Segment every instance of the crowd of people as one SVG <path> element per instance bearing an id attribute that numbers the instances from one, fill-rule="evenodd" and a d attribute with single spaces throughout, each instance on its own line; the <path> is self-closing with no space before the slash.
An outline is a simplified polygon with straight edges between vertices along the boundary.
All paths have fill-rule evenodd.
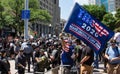
<path id="1" fill-rule="evenodd" d="M 15 69 L 19 70 L 18 71 L 18 74 L 25 74 L 26 66 L 29 73 L 31 70 L 30 66 L 33 65 L 34 74 L 36 72 L 44 72 L 47 70 L 49 70 L 58 66 L 63 65 L 62 70 L 63 68 L 64 74 L 70 74 L 70 71 L 73 66 L 76 66 L 77 72 L 77 73 L 82 74 L 92 74 L 93 72 L 93 68 L 96 67 L 95 59 L 96 55 L 94 55 L 95 53 L 92 48 L 88 47 L 90 46 L 86 44 L 82 41 L 76 38 L 71 35 L 63 35 L 63 33 L 62 33 L 58 36 L 60 37 L 42 38 L 42 37 L 35 39 L 34 38 L 27 40 L 22 39 L 18 37 L 12 38 L 11 39 L 7 38 L 0 38 L 0 70 L 1 74 L 11 74 L 10 67 L 9 59 L 14 60 L 15 60 Z M 113 74 L 113 72 L 116 72 L 116 74 L 119 74 L 120 70 L 120 32 L 118 33 L 116 33 L 114 37 L 106 44 L 106 48 L 98 55 L 100 55 L 98 60 L 104 62 L 106 70 L 108 74 Z M 103 57 L 102 58 L 102 59 L 99 58 Z M 99 65 L 98 63 L 97 65 Z"/>
<path id="2" fill-rule="evenodd" d="M 48 70 L 52 68 L 53 68 L 59 64 L 60 64 L 60 57 L 61 49 L 61 45 L 57 38 L 47 38 L 49 39 L 43 38 L 33 39 L 25 40 L 21 39 L 17 37 L 17 38 L 12 39 L 8 40 L 8 38 L 4 39 L 2 39 L 0 40 L 1 44 L 0 51 L 0 72 L 2 72 L 2 74 L 4 74 L 4 72 L 3 71 L 7 72 L 5 74 L 10 74 L 10 64 L 8 60 L 8 59 L 15 60 L 15 69 L 17 69 L 19 74 L 24 74 L 25 72 L 25 68 L 27 67 L 29 73 L 30 71 L 30 66 L 33 65 L 35 73 L 36 71 L 40 72 L 44 72 L 45 68 Z M 9 68 L 4 66 L 8 66 L 9 63 Z M 4 63 L 7 61 L 8 63 Z M 5 59 L 7 60 L 4 60 Z"/>

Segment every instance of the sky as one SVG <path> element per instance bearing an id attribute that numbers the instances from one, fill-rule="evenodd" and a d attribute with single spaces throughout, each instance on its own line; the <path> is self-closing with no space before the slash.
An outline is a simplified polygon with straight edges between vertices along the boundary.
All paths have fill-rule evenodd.
<path id="1" fill-rule="evenodd" d="M 59 0 L 59 5 L 61 9 L 61 16 L 60 14 L 62 20 L 63 19 L 68 20 L 69 17 L 73 7 L 75 6 L 73 5 L 77 2 L 81 5 L 88 4 L 88 0 Z"/>

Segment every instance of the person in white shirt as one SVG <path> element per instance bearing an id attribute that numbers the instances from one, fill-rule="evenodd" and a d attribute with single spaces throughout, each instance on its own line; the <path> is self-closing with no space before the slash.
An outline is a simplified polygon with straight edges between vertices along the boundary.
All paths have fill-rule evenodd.
<path id="1" fill-rule="evenodd" d="M 117 30 L 114 36 L 114 41 L 115 39 L 118 45 L 120 42 L 120 31 L 118 30 Z"/>

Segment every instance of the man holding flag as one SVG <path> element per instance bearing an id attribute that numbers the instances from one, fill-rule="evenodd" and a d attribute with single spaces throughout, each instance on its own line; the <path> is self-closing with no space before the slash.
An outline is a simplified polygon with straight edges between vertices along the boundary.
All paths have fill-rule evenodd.
<path id="1" fill-rule="evenodd" d="M 81 6 L 77 3 L 76 3 L 71 14 L 71 15 L 68 20 L 65 26 L 64 27 L 63 31 L 67 33 L 69 33 L 81 40 L 88 45 L 89 45 L 89 47 L 93 49 L 98 55 L 99 53 L 105 46 L 106 42 L 108 42 L 114 34 L 115 33 L 108 28 L 102 23 L 96 19 L 87 11 Z"/>
<path id="2" fill-rule="evenodd" d="M 64 39 L 63 34 L 62 32 L 59 36 L 61 39 L 62 48 L 61 59 L 61 63 L 63 66 L 63 74 L 65 71 L 65 74 L 70 74 L 70 70 L 73 65 L 74 61 L 75 60 L 73 60 L 75 56 L 74 55 L 74 45 L 73 47 L 72 42 L 72 41 L 68 39 L 70 38 L 65 38 Z"/>
<path id="3" fill-rule="evenodd" d="M 76 3 L 71 14 L 71 15 L 68 20 L 65 26 L 64 27 L 64 32 L 69 33 L 81 40 L 87 45 L 89 46 L 84 46 L 86 47 L 82 49 L 86 51 L 82 53 L 86 53 L 84 54 L 84 58 L 83 56 L 82 59 L 80 63 L 82 64 L 82 67 L 84 65 L 85 68 L 85 65 L 84 64 L 88 64 L 87 65 L 87 66 L 91 66 L 93 59 L 90 64 L 89 62 L 89 64 L 84 62 L 89 61 L 87 60 L 91 58 L 92 60 L 94 55 L 92 55 L 93 51 L 92 52 L 91 47 L 95 52 L 98 55 L 102 49 L 104 49 L 106 42 L 107 42 L 114 36 L 114 32 L 112 31 L 108 28 L 102 23 L 95 18 L 87 11 L 81 6 L 77 3 Z M 89 73 L 86 74 L 92 74 L 87 70 Z M 81 69 L 82 72 L 84 70 Z M 81 73 L 82 74 L 84 73 L 81 72 Z M 91 67 L 90 69 L 92 70 Z"/>

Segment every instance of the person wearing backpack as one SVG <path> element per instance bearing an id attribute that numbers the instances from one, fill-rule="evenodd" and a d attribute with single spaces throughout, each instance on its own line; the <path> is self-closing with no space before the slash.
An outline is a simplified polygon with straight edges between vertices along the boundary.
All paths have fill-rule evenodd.
<path id="1" fill-rule="evenodd" d="M 111 39 L 113 40 L 110 40 L 110 47 L 109 45 L 105 52 L 105 57 L 106 57 L 108 61 L 107 66 L 107 73 L 110 74 L 114 74 L 115 71 L 115 74 L 119 74 L 120 70 L 120 54 L 118 48 L 118 47 L 115 40 Z"/>

